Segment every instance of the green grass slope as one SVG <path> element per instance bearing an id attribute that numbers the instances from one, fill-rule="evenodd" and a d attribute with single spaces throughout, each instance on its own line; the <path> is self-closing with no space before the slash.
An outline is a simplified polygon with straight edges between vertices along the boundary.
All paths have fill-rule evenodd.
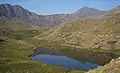
<path id="1" fill-rule="evenodd" d="M 19 22 L 15 22 L 11 20 L 4 18 L 0 18 L 0 63 L 0 73 L 84 73 L 84 71 L 78 71 L 67 69 L 62 68 L 49 65 L 32 61 L 30 57 L 33 52 L 33 50 L 40 46 L 59 46 L 59 47 L 63 46 L 78 47 L 76 48 L 88 49 L 97 51 L 101 51 L 113 53 L 120 55 L 120 29 L 120 13 L 117 14 L 109 17 L 110 18 L 100 19 L 75 19 L 71 21 L 66 22 L 55 27 L 47 31 L 46 31 L 42 28 L 34 26 L 28 25 L 23 24 L 25 23 Z M 109 72 L 119 73 L 119 59 L 118 59 L 113 62 L 97 69 L 88 72 L 93 73 L 111 73 Z"/>
<path id="2" fill-rule="evenodd" d="M 117 14 L 116 14 L 108 18 L 102 19 L 76 19 L 72 21 L 67 22 L 51 29 L 48 31 L 44 32 L 41 34 L 33 38 L 39 39 L 42 40 L 40 39 L 49 40 L 51 42 L 55 41 L 58 42 L 65 43 L 75 47 L 84 48 L 88 49 L 101 50 L 114 51 L 116 52 L 117 50 L 119 54 L 120 48 L 119 49 L 120 45 L 120 35 L 119 31 L 120 27 L 120 13 L 119 13 Z"/>
<path id="3" fill-rule="evenodd" d="M 92 19 L 73 19 L 75 20 L 71 21 L 61 24 L 58 26 L 53 28 L 46 32 L 44 32 L 44 33 L 39 35 L 33 38 L 44 39 L 51 41 L 58 41 L 66 43 L 68 43 L 69 40 L 69 44 L 72 43 L 70 44 L 75 44 L 80 43 L 78 42 L 82 39 L 81 38 L 80 36 L 84 33 L 85 33 L 90 30 L 95 26 L 98 26 L 100 21 L 102 20 Z M 78 39 L 79 39 L 79 41 L 75 41 Z M 71 39 L 71 43 L 70 41 Z"/>
<path id="4" fill-rule="evenodd" d="M 0 73 L 67 73 L 71 72 L 73 73 L 74 70 L 65 69 L 63 68 L 49 65 L 38 62 L 32 61 L 31 58 L 31 54 L 33 54 L 33 51 L 37 46 L 32 43 L 34 42 L 29 42 L 30 40 L 29 39 L 39 34 L 44 31 L 44 29 L 39 27 L 27 25 L 23 23 L 19 22 L 15 22 L 7 19 L 5 18 L 1 18 L 0 21 Z M 83 71 L 79 72 L 82 73 L 83 73 Z M 40 40 L 35 40 L 38 41 Z"/>
<path id="5" fill-rule="evenodd" d="M 67 22 L 51 29 L 48 31 L 44 32 L 41 34 L 34 37 L 34 39 L 45 40 L 49 41 L 50 42 L 57 42 L 66 44 L 73 47 L 77 47 L 81 48 L 94 50 L 97 51 L 102 51 L 116 54 L 120 55 L 120 23 L 120 13 L 116 13 L 118 14 L 111 15 L 106 17 L 102 19 L 76 19 L 72 21 Z M 120 58 L 113 60 L 109 63 L 104 66 L 101 66 L 96 69 L 91 70 L 88 72 L 86 73 L 120 73 Z"/>
<path id="6" fill-rule="evenodd" d="M 6 18 L 0 17 L 0 36 L 2 36 L 14 39 L 18 40 L 22 40 L 33 37 L 43 32 L 44 30 L 44 28 L 36 27 L 38 26 L 33 26 L 26 24 L 22 23 L 24 22 L 10 20 Z"/>
<path id="7" fill-rule="evenodd" d="M 26 42 L 22 41 L 17 41 L 12 39 L 4 38 L 2 36 L 0 43 L 0 51 L 1 49 L 0 54 L 0 73 L 27 73 L 25 72 L 30 73 L 67 73 L 73 71 L 71 70 L 62 68 L 49 65 L 38 62 L 33 61 L 31 60 L 31 56 L 30 56 L 33 52 L 35 46 L 32 45 Z"/>

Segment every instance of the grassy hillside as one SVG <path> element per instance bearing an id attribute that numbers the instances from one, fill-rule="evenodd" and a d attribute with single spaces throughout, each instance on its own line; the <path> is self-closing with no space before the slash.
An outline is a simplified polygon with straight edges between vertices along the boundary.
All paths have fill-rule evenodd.
<path id="1" fill-rule="evenodd" d="M 34 42 L 30 42 L 29 44 L 28 40 L 30 41 L 29 39 L 39 34 L 44 31 L 44 29 L 39 27 L 27 25 L 21 22 L 15 22 L 5 18 L 1 18 L 0 21 L 0 73 L 66 73 L 74 71 L 75 70 L 71 70 L 58 67 L 45 64 L 38 62 L 32 61 L 31 59 L 31 55 L 33 52 L 33 51 L 37 46 L 32 43 Z M 84 73 L 82 72 L 84 71 L 80 72 L 80 73 Z M 38 41 L 37 39 L 36 41 Z"/>
<path id="2" fill-rule="evenodd" d="M 16 22 L 12 20 L 10 20 L 6 18 L 0 17 L 0 36 L 2 36 L 14 39 L 18 40 L 22 40 L 33 37 L 41 33 L 46 29 L 38 27 L 37 26 L 33 26 L 26 24 L 22 23 L 24 22 L 16 21 Z"/>
<path id="3" fill-rule="evenodd" d="M 53 42 L 54 41 L 58 41 L 63 43 L 76 44 L 80 43 L 82 40 L 82 38 L 80 36 L 84 33 L 85 33 L 90 30 L 94 27 L 99 25 L 99 23 L 101 20 L 94 19 L 96 20 L 92 19 L 75 19 L 72 21 L 70 21 L 62 24 L 56 27 L 53 27 L 55 28 L 48 30 L 50 31 L 44 32 L 45 33 L 38 35 L 40 36 L 33 37 L 39 39 L 43 39 L 48 40 Z"/>
<path id="4" fill-rule="evenodd" d="M 8 38 L 4 39 L 2 40 L 4 41 L 0 41 L 0 46 L 1 44 L 0 48 L 1 52 L 0 50 L 0 73 L 27 73 L 25 72 L 30 73 L 42 73 L 46 72 L 53 73 L 62 73 L 72 71 L 70 70 L 57 67 L 44 64 L 32 61 L 29 55 L 33 53 L 34 46 L 32 46 L 32 45 L 22 41 L 21 42 L 10 39 L 6 39 Z"/>
<path id="5" fill-rule="evenodd" d="M 72 21 L 67 22 L 60 25 L 51 29 L 48 31 L 44 32 L 41 34 L 33 38 L 36 39 L 43 40 L 41 39 L 48 40 L 50 42 L 57 42 L 61 43 L 66 44 L 73 47 L 81 48 L 98 51 L 102 51 L 116 54 L 120 55 L 120 23 L 120 13 L 117 14 L 108 16 L 107 16 L 101 20 L 102 19 L 76 19 Z M 119 65 L 120 60 L 119 58 L 117 59 L 113 61 L 113 60 L 109 63 L 104 66 L 99 67 L 96 69 L 92 70 L 86 73 L 120 73 L 120 63 Z"/>
<path id="6" fill-rule="evenodd" d="M 59 42 L 69 44 L 71 46 L 82 48 L 98 50 L 104 50 L 116 52 L 116 50 L 119 54 L 120 50 L 120 47 L 119 49 L 120 45 L 119 46 L 120 42 L 120 35 L 119 31 L 120 27 L 120 13 L 117 14 L 112 16 L 108 18 L 102 19 L 76 19 L 72 21 L 67 22 L 51 29 L 50 30 L 39 35 L 33 38 L 35 38 L 42 40 L 40 39 L 49 40 L 51 42 L 56 41 L 54 42 Z"/>
<path id="7" fill-rule="evenodd" d="M 65 46 L 75 47 L 85 49 L 94 50 L 91 52 L 96 51 L 97 51 L 97 54 L 100 51 L 112 53 L 120 55 L 120 35 L 119 31 L 120 27 L 120 14 L 115 14 L 117 15 L 110 16 L 109 18 L 101 19 L 75 19 L 71 21 L 66 22 L 47 31 L 46 32 L 44 28 L 42 28 L 35 26 L 27 25 L 21 22 L 15 22 L 11 20 L 4 18 L 0 18 L 0 73 L 45 73 L 84 73 L 84 71 L 79 71 L 67 69 L 62 68 L 49 65 L 32 61 L 30 57 L 33 52 L 33 50 L 37 48 L 37 47 L 54 46 L 60 47 Z M 111 63 L 99 68 L 92 71 L 89 72 L 91 73 L 109 73 L 110 71 L 113 72 L 118 73 L 119 71 L 119 59 L 117 59 L 117 60 Z"/>

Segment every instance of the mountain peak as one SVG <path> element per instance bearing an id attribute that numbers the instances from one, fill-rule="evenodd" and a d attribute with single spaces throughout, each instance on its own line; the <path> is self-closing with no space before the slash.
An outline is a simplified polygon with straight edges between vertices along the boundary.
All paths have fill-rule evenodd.
<path id="1" fill-rule="evenodd" d="M 88 8 L 89 9 L 91 7 L 85 6 L 80 9 L 84 9 Z"/>
<path id="2" fill-rule="evenodd" d="M 120 9 L 120 5 L 119 5 L 114 8 L 116 9 Z"/>
<path id="3" fill-rule="evenodd" d="M 26 11 L 24 10 L 28 11 L 22 7 L 23 6 L 17 5 L 13 5 L 14 10 L 17 11 Z"/>
<path id="4" fill-rule="evenodd" d="M 0 6 L 4 8 L 8 8 L 12 7 L 12 5 L 7 3 L 5 4 L 1 4 Z"/>
<path id="5" fill-rule="evenodd" d="M 119 5 L 114 8 L 110 10 L 109 11 L 109 12 L 113 12 L 117 13 L 120 12 L 120 5 Z"/>
<path id="6" fill-rule="evenodd" d="M 83 10 L 87 11 L 85 10 L 89 11 L 87 10 L 92 11 L 100 11 L 100 10 L 93 8 L 91 8 L 87 6 L 84 7 L 82 7 L 82 8 L 78 10 L 85 11 Z"/>
<path id="7" fill-rule="evenodd" d="M 14 7 L 18 7 L 22 8 L 22 6 L 18 5 L 13 5 Z"/>
<path id="8" fill-rule="evenodd" d="M 78 10 L 74 13 L 73 14 L 80 17 L 80 18 L 91 17 L 98 16 L 104 13 L 104 11 L 102 11 L 92 8 L 86 6 Z"/>
<path id="9" fill-rule="evenodd" d="M 11 19 L 12 18 L 14 18 L 15 14 L 13 12 L 13 8 L 11 4 L 5 3 L 7 4 L 1 4 L 0 7 L 0 13 L 4 16 Z"/>

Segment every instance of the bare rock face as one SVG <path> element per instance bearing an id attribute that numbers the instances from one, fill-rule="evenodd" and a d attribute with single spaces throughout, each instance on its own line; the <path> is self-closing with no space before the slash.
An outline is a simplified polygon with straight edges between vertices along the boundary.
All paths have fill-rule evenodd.
<path id="1" fill-rule="evenodd" d="M 90 16 L 101 15 L 99 14 L 104 13 L 99 11 L 100 10 L 96 10 L 91 8 L 85 7 L 79 10 L 72 14 L 60 14 L 46 15 L 39 15 L 35 13 L 31 12 L 26 9 L 25 9 L 19 5 L 2 4 L 0 6 L 0 15 L 3 15 L 10 19 L 19 20 L 24 22 L 28 24 L 31 24 L 40 26 L 44 26 L 49 27 L 57 25 L 65 21 L 77 18 L 84 18 Z"/>
<path id="2" fill-rule="evenodd" d="M 24 22 L 28 24 L 31 24 L 41 26 L 54 26 L 68 20 L 75 18 L 76 17 L 71 14 L 61 14 L 47 15 L 39 15 L 35 13 L 31 12 L 26 9 L 25 9 L 19 5 L 15 5 L 5 4 L 1 4 L 0 7 L 0 16 L 3 16 L 1 15 L 5 16 L 10 19 L 19 20 Z"/>
<path id="3" fill-rule="evenodd" d="M 0 7 L 0 16 L 4 16 L 8 18 L 13 20 L 17 20 L 22 21 L 28 24 L 36 25 L 40 26 L 49 27 L 55 26 L 65 21 L 70 20 L 77 18 L 85 18 L 100 17 L 98 16 L 103 15 L 108 12 L 114 12 L 118 11 L 116 12 L 120 11 L 119 8 L 120 10 L 120 6 L 118 6 L 115 8 L 108 11 L 101 11 L 93 8 L 85 7 L 82 8 L 71 14 L 61 14 L 45 15 L 39 15 L 35 13 L 31 12 L 26 9 L 25 9 L 19 5 L 2 4 L 1 4 Z"/>
<path id="4" fill-rule="evenodd" d="M 15 16 L 13 8 L 10 4 L 1 4 L 0 7 L 0 14 L 9 18 L 14 18 Z"/>

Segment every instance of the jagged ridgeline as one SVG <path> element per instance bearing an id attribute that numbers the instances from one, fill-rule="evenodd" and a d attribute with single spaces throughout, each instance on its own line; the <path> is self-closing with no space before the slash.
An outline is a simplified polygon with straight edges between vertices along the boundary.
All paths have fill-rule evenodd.
<path id="1" fill-rule="evenodd" d="M 3 17 L 3 15 L 8 18 L 14 20 L 24 21 L 25 23 L 35 25 L 46 27 L 51 27 L 61 24 L 59 23 L 63 23 L 63 22 L 71 20 L 77 18 L 100 18 L 105 15 L 107 14 L 108 15 L 115 14 L 113 13 L 118 13 L 120 10 L 120 6 L 117 6 L 114 8 L 113 9 L 104 11 L 92 8 L 86 7 L 82 7 L 84 8 L 79 9 L 76 11 L 70 14 L 60 14 L 44 15 L 40 14 L 40 15 L 30 11 L 24 8 L 19 5 L 3 4 L 1 4 L 0 7 L 0 15 L 2 15 Z"/>

